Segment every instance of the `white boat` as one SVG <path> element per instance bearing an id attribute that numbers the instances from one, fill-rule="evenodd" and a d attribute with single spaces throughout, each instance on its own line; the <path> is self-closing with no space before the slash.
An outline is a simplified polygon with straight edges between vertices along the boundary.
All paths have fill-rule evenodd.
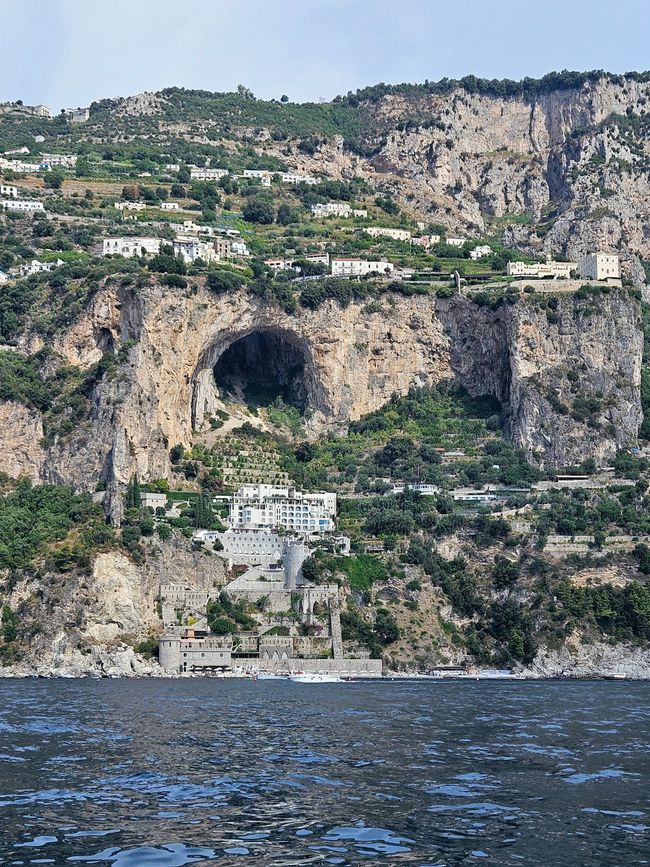
<path id="1" fill-rule="evenodd" d="M 322 673 L 303 673 L 290 674 L 289 680 L 296 683 L 318 684 L 323 683 L 338 683 L 342 682 L 342 678 L 338 674 Z"/>
<path id="2" fill-rule="evenodd" d="M 284 674 L 271 672 L 259 672 L 254 676 L 258 681 L 267 680 L 286 680 L 290 677 L 288 674 Z"/>

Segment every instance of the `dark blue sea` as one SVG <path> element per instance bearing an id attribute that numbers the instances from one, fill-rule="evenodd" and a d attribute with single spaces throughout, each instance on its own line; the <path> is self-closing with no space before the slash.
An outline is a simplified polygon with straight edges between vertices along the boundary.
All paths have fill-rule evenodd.
<path id="1" fill-rule="evenodd" d="M 650 684 L 617 682 L 385 682 L 319 685 L 204 679 L 184 680 L 0 681 L 0 865 L 113 865 L 117 867 L 201 865 L 435 865 L 537 865 L 583 867 L 650 864 Z"/>

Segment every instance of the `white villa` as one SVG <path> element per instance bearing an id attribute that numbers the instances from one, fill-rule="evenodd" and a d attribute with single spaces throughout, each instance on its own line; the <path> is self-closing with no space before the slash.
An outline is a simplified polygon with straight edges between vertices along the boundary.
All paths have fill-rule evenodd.
<path id="1" fill-rule="evenodd" d="M 488 245 L 479 245 L 472 250 L 471 250 L 469 255 L 471 260 L 477 260 L 487 256 L 491 255 L 492 251 L 491 247 Z"/>
<path id="2" fill-rule="evenodd" d="M 228 170 L 216 168 L 208 168 L 190 167 L 190 176 L 192 180 L 206 180 L 208 181 L 217 180 L 229 174 Z"/>
<path id="3" fill-rule="evenodd" d="M 407 241 L 411 238 L 411 231 L 396 228 L 382 227 L 368 227 L 363 229 L 363 232 L 373 237 L 387 237 L 394 240 Z"/>
<path id="4" fill-rule="evenodd" d="M 6 185 L 0 185 L 0 195 L 5 196 L 9 196 L 17 199 L 18 191 L 16 186 Z"/>
<path id="5" fill-rule="evenodd" d="M 330 217 L 334 216 L 346 218 L 350 216 L 352 209 L 350 205 L 346 203 L 336 202 L 331 202 L 329 203 L 317 203 L 311 206 L 312 214 L 316 217 Z"/>
<path id="6" fill-rule="evenodd" d="M 577 270 L 578 266 L 576 262 L 562 262 L 554 261 L 549 258 L 545 263 L 538 263 L 528 264 L 521 262 L 515 261 L 507 263 L 507 273 L 509 276 L 534 277 L 548 277 L 556 279 L 570 279 L 572 271 Z"/>
<path id="7" fill-rule="evenodd" d="M 41 155 L 41 165 L 51 167 L 60 167 L 71 168 L 75 167 L 78 159 L 77 154 L 49 154 L 45 153 Z"/>
<path id="8" fill-rule="evenodd" d="M 373 261 L 352 257 L 347 258 L 333 258 L 331 261 L 331 273 L 333 276 L 346 277 L 355 277 L 375 273 L 386 275 L 393 273 L 394 268 L 393 264 L 386 261 Z"/>
<path id="9" fill-rule="evenodd" d="M 145 202 L 118 201 L 120 202 L 114 202 L 114 206 L 117 210 L 122 211 L 126 210 L 141 211 L 145 210 L 147 206 Z"/>
<path id="10" fill-rule="evenodd" d="M 184 237 L 180 236 L 174 240 L 173 247 L 175 256 L 180 256 L 185 263 L 189 264 L 200 258 L 207 263 L 215 261 L 219 258 L 214 248 L 213 244 L 201 241 L 198 238 L 191 236 Z"/>
<path id="11" fill-rule="evenodd" d="M 108 237 L 103 239 L 102 256 L 115 255 L 120 255 L 127 258 L 149 254 L 159 254 L 162 239 L 150 237 Z"/>
<path id="12" fill-rule="evenodd" d="M 43 202 L 32 200 L 28 200 L 8 199 L 0 201 L 0 206 L 8 210 L 26 212 L 44 211 L 45 210 Z"/>
<path id="13" fill-rule="evenodd" d="M 51 262 L 43 262 L 36 260 L 32 260 L 30 263 L 21 265 L 19 269 L 20 276 L 25 277 L 34 275 L 39 273 L 52 271 L 54 268 L 59 267 L 64 264 L 64 260 L 58 259 Z"/>

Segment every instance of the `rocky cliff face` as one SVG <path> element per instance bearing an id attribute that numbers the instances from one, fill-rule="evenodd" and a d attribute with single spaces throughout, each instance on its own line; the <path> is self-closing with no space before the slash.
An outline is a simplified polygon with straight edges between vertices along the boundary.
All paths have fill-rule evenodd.
<path id="1" fill-rule="evenodd" d="M 505 241 L 534 253 L 550 252 L 576 258 L 593 249 L 617 250 L 623 257 L 624 270 L 639 286 L 645 281 L 638 259 L 650 259 L 650 240 L 644 223 L 650 200 L 648 128 L 643 119 L 650 94 L 650 83 L 632 79 L 618 80 L 605 76 L 578 87 L 519 97 L 500 97 L 469 93 L 459 86 L 447 94 L 391 94 L 363 107 L 368 114 L 368 139 L 374 155 L 362 158 L 346 150 L 341 137 L 328 138 L 313 156 L 306 156 L 295 149 L 292 156 L 306 171 L 324 172 L 336 178 L 365 177 L 372 185 L 393 191 L 408 212 L 420 213 L 455 230 L 485 233 L 505 231 Z M 259 149 L 282 156 L 287 147 L 268 142 L 259 144 Z"/>
<path id="2" fill-rule="evenodd" d="M 438 313 L 450 339 L 450 367 L 472 394 L 492 394 L 505 404 L 510 438 L 525 450 L 530 459 L 547 467 L 561 467 L 579 463 L 589 456 L 601 463 L 612 456 L 617 449 L 633 444 L 642 417 L 639 398 L 643 341 L 638 306 L 619 292 L 601 297 L 598 301 L 580 300 L 571 294 L 559 299 L 557 307 L 551 310 L 529 300 L 490 311 L 458 296 L 448 302 L 438 302 Z"/>
<path id="3" fill-rule="evenodd" d="M 0 670 L 0 676 L 49 675 L 127 675 L 162 674 L 157 665 L 144 659 L 134 649 L 143 639 L 160 634 L 161 624 L 157 608 L 160 583 L 179 582 L 198 589 L 209 588 L 224 582 L 224 561 L 216 556 L 207 557 L 202 553 L 189 549 L 186 540 L 180 538 L 169 542 L 153 541 L 147 545 L 147 560 L 139 567 L 120 551 L 108 551 L 97 556 L 89 574 L 49 574 L 40 568 L 25 571 L 4 601 L 14 610 L 21 609 L 21 620 L 30 623 L 31 636 L 26 654 L 16 663 Z"/>
<path id="4" fill-rule="evenodd" d="M 100 358 L 104 345 L 129 350 L 116 375 L 103 379 L 94 390 L 90 415 L 71 436 L 57 441 L 46 451 L 33 433 L 40 426 L 37 415 L 13 404 L 1 409 L 13 422 L 0 428 L 1 454 L 34 477 L 71 484 L 93 491 L 98 480 L 108 483 L 107 505 L 115 520 L 119 519 L 119 489 L 136 471 L 144 481 L 169 475 L 169 449 L 178 442 L 189 447 L 193 429 L 200 428 L 214 411 L 219 396 L 214 374 L 216 362 L 237 341 L 255 332 L 282 337 L 277 346 L 292 346 L 291 358 L 303 357 L 303 376 L 311 434 L 344 427 L 348 422 L 383 405 L 393 393 L 404 393 L 410 388 L 455 379 L 474 394 L 493 394 L 503 403 L 512 439 L 534 460 L 549 466 L 564 466 L 594 455 L 600 461 L 634 440 L 641 418 L 639 394 L 642 341 L 637 304 L 623 292 L 612 292 L 595 302 L 566 295 L 552 311 L 531 300 L 490 308 L 459 296 L 452 298 L 384 296 L 379 306 L 354 303 L 343 309 L 331 301 L 316 309 L 287 314 L 281 307 L 244 292 L 218 297 L 202 289 L 172 290 L 152 282 L 131 296 L 109 285 L 96 295 L 84 317 L 55 345 L 63 361 L 86 368 Z"/>

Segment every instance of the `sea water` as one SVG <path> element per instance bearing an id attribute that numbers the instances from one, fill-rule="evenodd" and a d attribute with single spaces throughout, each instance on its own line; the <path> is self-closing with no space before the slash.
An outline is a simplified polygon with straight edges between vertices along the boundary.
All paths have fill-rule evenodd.
<path id="1" fill-rule="evenodd" d="M 650 863 L 650 684 L 619 682 L 366 682 L 319 685 L 210 679 L 178 680 L 0 680 L 0 864 L 111 865 L 118 867 L 201 865 L 420 865 L 424 867 L 471 864 L 626 867 Z"/>

